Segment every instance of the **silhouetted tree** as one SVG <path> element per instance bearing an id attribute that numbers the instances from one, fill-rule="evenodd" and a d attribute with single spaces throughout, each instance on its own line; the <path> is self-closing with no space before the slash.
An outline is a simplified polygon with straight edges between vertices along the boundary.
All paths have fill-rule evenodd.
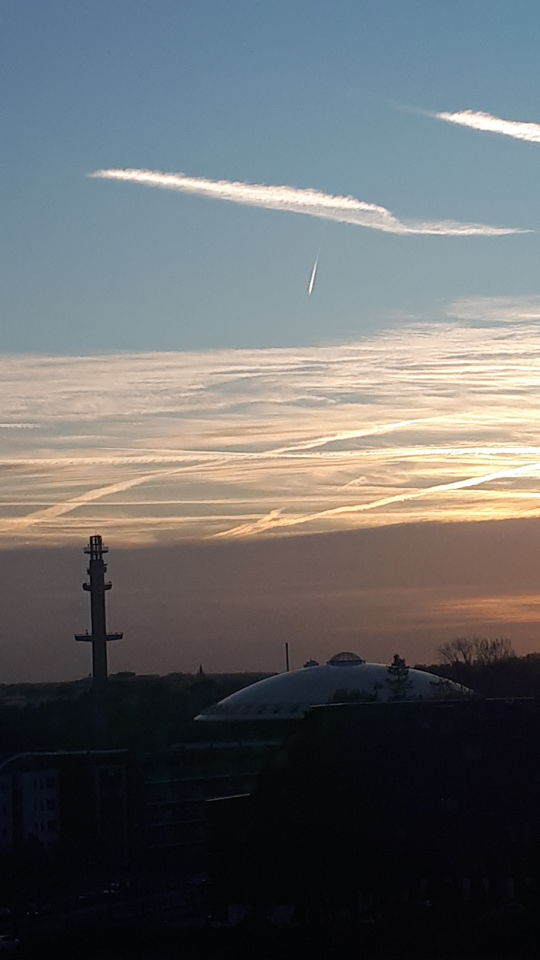
<path id="1" fill-rule="evenodd" d="M 443 661 L 453 667 L 460 665 L 470 666 L 474 659 L 474 638 L 458 637 L 441 645 L 438 650 L 443 659 Z"/>
<path id="2" fill-rule="evenodd" d="M 491 639 L 480 637 L 460 637 L 442 644 L 439 648 L 439 652 L 443 658 L 443 661 L 453 667 L 460 666 L 468 668 L 474 665 L 485 666 L 513 658 L 515 654 L 510 640 L 503 637 Z"/>
<path id="3" fill-rule="evenodd" d="M 475 662 L 481 666 L 487 666 L 496 663 L 514 658 L 515 654 L 511 642 L 508 638 L 501 637 L 492 639 L 480 638 L 475 638 Z"/>
<path id="4" fill-rule="evenodd" d="M 207 706 L 260 679 L 265 675 L 247 674 L 197 675 L 179 674 L 162 677 L 148 677 L 132 675 L 110 676 L 102 705 L 108 746 L 144 750 L 156 749 L 182 740 L 186 725 Z M 71 684 L 12 685 L 1 690 L 6 702 L 0 697 L 0 753 L 5 754 L 24 751 L 62 749 L 87 749 L 93 745 L 93 698 L 87 685 L 75 682 Z"/>
<path id="5" fill-rule="evenodd" d="M 408 693 L 412 687 L 412 682 L 409 677 L 409 668 L 406 664 L 405 659 L 395 653 L 392 663 L 387 668 L 388 676 L 385 682 L 389 686 L 391 700 L 399 700 L 406 699 Z"/>

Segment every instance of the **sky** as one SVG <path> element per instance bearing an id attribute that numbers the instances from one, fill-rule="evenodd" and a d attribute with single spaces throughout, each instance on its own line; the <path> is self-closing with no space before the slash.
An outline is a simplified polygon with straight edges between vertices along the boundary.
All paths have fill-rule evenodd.
<path id="1" fill-rule="evenodd" d="M 540 145 L 537 57 L 540 9 L 532 0 L 456 0 L 452 3 L 391 0 L 196 0 L 4 0 L 0 5 L 0 70 L 2 105 L 0 348 L 0 566 L 10 587 L 1 635 L 0 673 L 7 680 L 73 678 L 88 671 L 87 654 L 69 640 L 87 618 L 82 547 L 90 534 L 100 531 L 110 545 L 115 584 L 110 611 L 127 637 L 110 656 L 118 668 L 149 672 L 197 669 L 279 669 L 284 639 L 302 656 L 326 659 L 345 647 L 383 662 L 398 651 L 416 661 L 433 659 L 442 640 L 471 632 L 510 636 L 522 653 L 537 649 L 534 580 L 523 568 L 520 549 L 535 569 L 539 510 L 540 214 L 536 188 Z M 396 555 L 407 568 L 406 584 L 396 574 Z M 375 559 L 373 577 L 367 575 L 366 552 Z"/>

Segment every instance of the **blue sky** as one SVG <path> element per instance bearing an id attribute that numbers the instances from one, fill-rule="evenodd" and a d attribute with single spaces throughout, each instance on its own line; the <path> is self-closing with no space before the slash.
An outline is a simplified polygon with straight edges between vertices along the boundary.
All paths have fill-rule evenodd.
<path id="1" fill-rule="evenodd" d="M 0 568 L 8 586 L 1 666 L 4 678 L 72 677 L 87 672 L 86 654 L 64 638 L 86 621 L 80 548 L 90 532 L 102 532 L 115 556 L 112 624 L 129 638 L 114 656 L 117 670 L 223 669 L 276 669 L 285 635 L 299 658 L 325 659 L 341 647 L 384 661 L 398 649 L 412 660 L 433 658 L 439 640 L 470 634 L 515 636 L 521 653 L 537 647 L 538 598 L 533 576 L 537 551 L 540 460 L 540 215 L 537 188 L 540 142 L 539 67 L 540 6 L 536 0 L 64 0 L 4 0 L 0 6 L 0 83 L 2 106 L 0 349 Z M 126 168 L 177 173 L 199 180 L 284 185 L 377 204 L 401 221 L 448 221 L 531 230 L 506 236 L 407 235 L 87 175 Z M 528 142 L 498 119 L 533 123 Z M 312 296 L 306 297 L 307 278 L 320 247 L 319 274 Z M 500 134 L 478 132 L 480 111 Z M 446 123 L 433 114 L 459 114 Z"/>
<path id="2" fill-rule="evenodd" d="M 517 119 L 537 119 L 539 7 L 535 2 L 364 2 L 303 0 L 183 2 L 168 0 L 4 1 L 1 9 L 3 120 L 1 352 L 93 353 L 97 351 L 286 346 L 352 339 L 413 316 L 439 320 L 447 302 L 461 297 L 531 295 L 538 291 L 539 242 L 535 234 L 489 238 L 399 237 L 357 227 L 124 184 L 88 180 L 86 174 L 103 167 L 133 167 L 183 172 L 192 176 L 308 187 L 382 204 L 402 218 L 452 219 L 539 229 L 540 221 L 535 187 L 540 147 L 447 125 L 396 104 L 434 111 L 471 108 Z M 319 244 L 322 248 L 316 295 L 306 300 L 306 279 Z"/>

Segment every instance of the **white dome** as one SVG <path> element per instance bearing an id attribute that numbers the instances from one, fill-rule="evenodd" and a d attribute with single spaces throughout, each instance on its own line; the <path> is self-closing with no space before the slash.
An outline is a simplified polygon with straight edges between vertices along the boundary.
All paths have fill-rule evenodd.
<path id="1" fill-rule="evenodd" d="M 461 697 L 471 693 L 466 688 L 427 672 L 411 668 L 403 678 L 399 689 L 387 665 L 367 663 L 353 653 L 338 653 L 324 665 L 314 665 L 312 660 L 305 668 L 269 677 L 242 689 L 203 711 L 196 720 L 246 720 L 272 718 L 281 719 L 301 719 L 310 707 L 339 701 L 342 695 L 345 702 L 368 700 L 385 701 L 395 699 L 437 699 L 443 697 Z"/>

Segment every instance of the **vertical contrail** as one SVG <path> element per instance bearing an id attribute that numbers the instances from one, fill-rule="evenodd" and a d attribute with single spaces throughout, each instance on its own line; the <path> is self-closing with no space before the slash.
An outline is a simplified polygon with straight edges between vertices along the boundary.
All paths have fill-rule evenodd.
<path id="1" fill-rule="evenodd" d="M 310 296 L 314 288 L 318 266 L 319 253 L 317 256 L 313 265 L 308 284 L 307 295 Z"/>

